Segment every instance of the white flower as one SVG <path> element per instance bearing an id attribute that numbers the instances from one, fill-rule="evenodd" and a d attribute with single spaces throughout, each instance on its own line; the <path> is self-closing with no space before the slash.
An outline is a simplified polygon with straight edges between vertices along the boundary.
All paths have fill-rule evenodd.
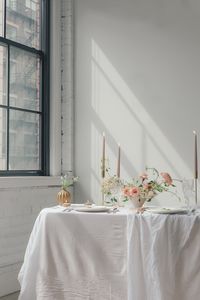
<path id="1" fill-rule="evenodd" d="M 122 182 L 117 176 L 113 176 L 111 177 L 105 178 L 102 183 L 102 192 L 105 194 L 111 194 L 114 189 L 120 187 L 118 186 L 122 186 Z"/>
<path id="2" fill-rule="evenodd" d="M 68 174 L 66 174 L 63 176 L 61 176 L 61 184 L 63 189 L 67 189 L 69 187 L 73 185 L 73 183 L 78 181 L 78 177 L 72 176 L 71 175 L 69 172 Z"/>

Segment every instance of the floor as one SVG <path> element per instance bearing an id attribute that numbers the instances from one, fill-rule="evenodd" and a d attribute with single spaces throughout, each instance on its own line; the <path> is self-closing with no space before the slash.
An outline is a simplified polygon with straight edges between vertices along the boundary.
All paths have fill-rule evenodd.
<path id="1" fill-rule="evenodd" d="M 17 292 L 18 293 L 14 293 L 7 296 L 1 297 L 0 296 L 0 300 L 17 300 L 18 298 L 19 293 Z"/>

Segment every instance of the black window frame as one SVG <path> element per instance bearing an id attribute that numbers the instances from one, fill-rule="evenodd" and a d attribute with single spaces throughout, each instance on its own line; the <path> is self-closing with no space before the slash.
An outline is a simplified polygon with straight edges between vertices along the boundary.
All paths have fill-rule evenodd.
<path id="1" fill-rule="evenodd" d="M 0 170 L 0 176 L 48 176 L 50 167 L 49 164 L 50 158 L 49 160 L 50 148 L 49 143 L 50 107 L 50 0 L 41 0 L 41 29 L 40 43 L 41 42 L 40 50 L 37 49 L 6 38 L 6 4 L 7 0 L 4 0 L 4 37 L 0 36 L 0 43 L 7 46 L 8 52 L 8 63 L 7 80 L 8 78 L 7 87 L 7 105 L 0 104 L 0 107 L 7 108 L 7 170 Z M 40 158 L 41 162 L 41 170 L 8 170 L 9 158 L 9 111 L 10 109 L 18 111 L 31 112 L 37 113 L 41 115 L 41 134 L 40 138 L 41 144 Z M 17 48 L 39 56 L 41 65 L 41 91 L 40 95 L 41 103 L 41 111 L 32 111 L 28 109 L 10 106 L 9 100 L 10 96 L 9 90 L 10 82 L 10 47 L 13 46 Z"/>

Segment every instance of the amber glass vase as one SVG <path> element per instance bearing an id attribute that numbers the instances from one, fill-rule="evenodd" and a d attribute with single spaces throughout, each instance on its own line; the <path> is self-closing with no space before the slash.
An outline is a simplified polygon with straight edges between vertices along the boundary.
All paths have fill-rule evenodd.
<path id="1" fill-rule="evenodd" d="M 58 204 L 64 206 L 69 206 L 71 203 L 71 195 L 69 191 L 64 189 L 62 189 L 62 190 L 58 192 L 57 197 Z"/>

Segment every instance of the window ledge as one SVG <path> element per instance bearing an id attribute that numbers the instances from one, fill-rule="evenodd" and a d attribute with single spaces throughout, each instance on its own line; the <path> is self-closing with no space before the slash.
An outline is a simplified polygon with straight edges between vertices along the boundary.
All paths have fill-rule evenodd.
<path id="1" fill-rule="evenodd" d="M 28 188 L 35 187 L 33 188 L 48 187 L 58 187 L 61 185 L 60 176 L 25 176 L 23 177 L 0 177 L 0 190 L 18 188 Z"/>

